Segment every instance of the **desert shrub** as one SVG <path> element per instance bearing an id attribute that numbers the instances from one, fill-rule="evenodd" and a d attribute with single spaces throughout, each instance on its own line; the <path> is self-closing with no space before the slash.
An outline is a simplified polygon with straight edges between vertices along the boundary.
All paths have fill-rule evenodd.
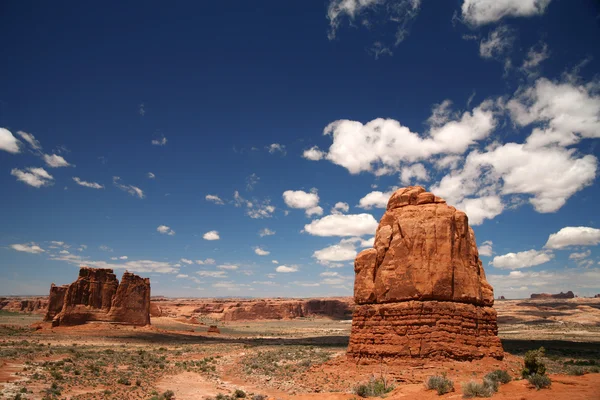
<path id="1" fill-rule="evenodd" d="M 174 391 L 168 390 L 161 395 L 161 397 L 166 400 L 171 400 L 175 395 Z"/>
<path id="2" fill-rule="evenodd" d="M 255 394 L 257 395 L 253 395 L 252 400 L 266 400 L 267 398 L 267 396 L 259 394 Z"/>
<path id="3" fill-rule="evenodd" d="M 512 379 L 511 377 L 506 370 L 495 370 L 485 375 L 484 379 L 488 379 L 502 384 L 505 384 L 511 381 Z"/>
<path id="4" fill-rule="evenodd" d="M 600 367 L 596 366 L 594 366 L 589 369 L 588 370 L 589 373 L 600 373 Z"/>
<path id="5" fill-rule="evenodd" d="M 137 379 L 136 382 L 136 386 L 141 386 L 142 382 L 140 379 Z"/>
<path id="6" fill-rule="evenodd" d="M 463 398 L 485 397 L 491 397 L 497 390 L 498 386 L 498 382 L 487 379 L 485 379 L 481 382 L 472 381 L 462 384 Z"/>
<path id="7" fill-rule="evenodd" d="M 233 395 L 236 398 L 246 398 L 246 394 L 243 390 L 237 389 L 236 389 Z"/>
<path id="8" fill-rule="evenodd" d="M 127 377 L 121 376 L 117 381 L 117 383 L 129 386 L 131 383 Z"/>
<path id="9" fill-rule="evenodd" d="M 551 380 L 547 375 L 531 374 L 527 379 L 532 386 L 539 390 L 543 388 L 547 388 L 551 386 Z"/>
<path id="10" fill-rule="evenodd" d="M 527 351 L 524 358 L 524 367 L 522 371 L 522 377 L 526 378 L 531 375 L 544 375 L 546 371 L 546 367 L 541 359 L 545 354 L 545 349 L 542 347 L 538 348 L 540 349 Z"/>
<path id="11" fill-rule="evenodd" d="M 372 377 L 368 383 L 359 385 L 355 388 L 355 392 L 358 396 L 363 397 L 372 397 L 381 396 L 388 393 L 394 389 L 393 385 L 388 384 L 386 380 L 382 378 L 376 378 Z"/>
<path id="12" fill-rule="evenodd" d="M 426 388 L 429 390 L 436 390 L 439 395 L 442 395 L 450 392 L 454 390 L 454 382 L 450 380 L 444 375 L 439 376 L 439 375 L 434 376 L 430 376 L 426 382 Z"/>
<path id="13" fill-rule="evenodd" d="M 574 366 L 567 369 L 567 374 L 570 375 L 577 376 L 581 376 L 585 374 L 585 370 L 581 367 L 577 366 Z"/>

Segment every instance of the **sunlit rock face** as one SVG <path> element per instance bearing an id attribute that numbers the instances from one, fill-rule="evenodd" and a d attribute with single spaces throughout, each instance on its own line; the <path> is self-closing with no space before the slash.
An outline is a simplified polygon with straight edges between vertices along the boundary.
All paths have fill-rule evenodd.
<path id="1" fill-rule="evenodd" d="M 355 273 L 354 298 L 357 305 L 354 312 L 348 355 L 361 363 L 408 357 L 419 358 L 448 358 L 466 360 L 489 356 L 502 359 L 503 350 L 497 334 L 496 312 L 493 308 L 493 290 L 487 280 L 479 257 L 473 230 L 469 226 L 466 214 L 446 204 L 444 200 L 418 186 L 399 189 L 392 195 L 376 232 L 374 248 L 362 251 L 355 260 Z"/>

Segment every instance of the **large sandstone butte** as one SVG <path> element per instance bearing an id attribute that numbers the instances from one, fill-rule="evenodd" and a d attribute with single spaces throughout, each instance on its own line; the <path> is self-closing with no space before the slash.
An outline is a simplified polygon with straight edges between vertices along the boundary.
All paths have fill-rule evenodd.
<path id="1" fill-rule="evenodd" d="M 48 310 L 44 320 L 51 321 L 53 326 L 64 325 L 77 325 L 92 321 L 110 322 L 137 325 L 145 325 L 150 324 L 150 282 L 148 278 L 142 278 L 128 272 L 124 272 L 120 285 L 112 269 L 97 269 L 81 266 L 78 279 L 69 285 L 59 286 L 51 285 Z"/>
<path id="2" fill-rule="evenodd" d="M 473 230 L 469 226 L 466 214 L 446 204 L 444 200 L 418 186 L 399 189 L 392 195 L 376 232 L 374 248 L 362 251 L 355 260 L 355 273 L 354 298 L 357 305 L 354 312 L 348 354 L 352 358 L 361 363 L 392 361 L 397 358 L 448 358 L 462 360 L 470 360 L 489 356 L 502 359 L 503 351 L 497 332 L 496 312 L 492 307 L 494 299 L 492 286 L 487 282 L 478 253 Z"/>

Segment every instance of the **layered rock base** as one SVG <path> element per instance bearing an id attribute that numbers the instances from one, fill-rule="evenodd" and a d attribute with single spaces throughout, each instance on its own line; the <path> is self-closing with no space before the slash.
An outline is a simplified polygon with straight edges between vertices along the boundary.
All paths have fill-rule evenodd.
<path id="1" fill-rule="evenodd" d="M 451 302 L 425 301 L 408 301 L 397 303 L 358 305 L 354 312 L 348 354 L 357 361 L 365 363 L 378 362 L 388 362 L 398 358 L 448 358 L 460 360 L 468 360 L 485 357 L 503 358 L 503 350 L 500 340 L 497 336 L 496 311 L 491 307 Z"/>

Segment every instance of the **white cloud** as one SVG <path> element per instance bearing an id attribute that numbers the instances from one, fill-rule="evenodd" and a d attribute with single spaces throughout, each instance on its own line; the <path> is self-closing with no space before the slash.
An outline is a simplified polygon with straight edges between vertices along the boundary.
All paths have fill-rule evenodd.
<path id="1" fill-rule="evenodd" d="M 117 176 L 113 176 L 113 184 L 118 188 L 128 193 L 133 196 L 137 196 L 138 198 L 143 199 L 145 196 L 143 190 L 137 187 L 132 185 L 128 185 L 120 183 L 121 182 L 121 178 Z"/>
<path id="2" fill-rule="evenodd" d="M 223 270 L 236 270 L 240 267 L 237 265 L 224 264 L 222 265 L 218 265 L 217 268 Z"/>
<path id="3" fill-rule="evenodd" d="M 317 259 L 321 264 L 326 264 L 330 262 L 338 262 L 343 261 L 354 260 L 357 254 L 355 247 L 349 243 L 343 244 L 336 244 L 314 252 L 313 257 Z"/>
<path id="4" fill-rule="evenodd" d="M 326 271 L 321 273 L 320 272 L 320 276 L 329 277 L 335 277 L 340 276 L 338 272 Z"/>
<path id="5" fill-rule="evenodd" d="M 579 260 L 584 259 L 590 256 L 591 254 L 591 250 L 585 250 L 587 251 L 577 253 L 577 252 L 572 253 L 569 255 L 569 259 Z"/>
<path id="6" fill-rule="evenodd" d="M 318 206 L 314 207 L 312 207 L 305 210 L 305 213 L 307 217 L 312 217 L 310 216 L 316 215 L 318 216 L 323 215 L 323 211 L 322 207 Z"/>
<path id="7" fill-rule="evenodd" d="M 491 257 L 493 253 L 493 242 L 491 241 L 484 241 L 480 247 L 479 245 L 478 251 L 480 256 L 482 256 Z"/>
<path id="8" fill-rule="evenodd" d="M 538 251 L 533 249 L 531 250 L 515 253 L 510 253 L 503 255 L 494 257 L 490 264 L 499 269 L 511 269 L 511 270 L 536 266 L 550 261 L 554 256 L 551 252 L 545 251 Z"/>
<path id="9" fill-rule="evenodd" d="M 414 178 L 416 178 L 418 182 L 424 182 L 429 180 L 429 176 L 427 171 L 424 165 L 419 163 L 408 166 L 402 167 L 401 172 L 401 182 L 405 185 L 409 185 Z"/>
<path id="10" fill-rule="evenodd" d="M 90 188 L 99 189 L 104 189 L 104 186 L 98 183 L 94 182 L 89 182 L 81 180 L 79 177 L 73 177 L 73 179 L 78 185 Z"/>
<path id="11" fill-rule="evenodd" d="M 468 216 L 470 225 L 481 225 L 485 219 L 492 219 L 503 212 L 504 206 L 499 196 L 485 196 L 485 197 L 465 199 L 456 205 L 456 208 L 465 212 Z"/>
<path id="12" fill-rule="evenodd" d="M 291 208 L 304 209 L 308 209 L 317 206 L 319 202 L 319 197 L 316 191 L 312 192 L 305 192 L 301 190 L 294 191 L 292 190 L 288 190 L 283 193 L 283 198 L 287 206 Z"/>
<path id="13" fill-rule="evenodd" d="M 327 153 L 323 151 L 322 151 L 316 146 L 313 147 L 309 149 L 308 149 L 303 152 L 303 157 L 309 160 L 316 161 L 323 159 L 326 155 Z"/>
<path id="14" fill-rule="evenodd" d="M 204 260 L 196 260 L 196 263 L 200 265 L 206 264 L 207 265 L 211 265 L 216 263 L 216 261 L 215 260 L 211 258 L 208 258 Z"/>
<path id="15" fill-rule="evenodd" d="M 543 14 L 551 0 L 464 0 L 461 10 L 463 19 L 467 23 L 475 26 L 479 26 L 491 23 L 496 22 L 505 17 L 528 17 Z"/>
<path id="16" fill-rule="evenodd" d="M 0 128 L 0 149 L 12 153 L 20 153 L 19 142 L 18 138 L 17 140 L 10 131 L 4 128 Z"/>
<path id="17" fill-rule="evenodd" d="M 42 168 L 29 167 L 25 170 L 22 170 L 15 168 L 11 170 L 11 175 L 15 176 L 18 180 L 23 182 L 31 186 L 38 188 L 44 186 L 48 186 L 53 184 L 52 180 L 55 179 L 49 173 Z"/>
<path id="18" fill-rule="evenodd" d="M 261 237 L 275 235 L 276 232 L 269 229 L 269 228 L 265 228 L 260 231 L 259 232 L 259 236 Z"/>
<path id="19" fill-rule="evenodd" d="M 592 246 L 600 243 L 600 229 L 578 226 L 580 227 L 565 227 L 556 233 L 550 235 L 544 247 L 551 249 L 560 249 L 571 246 Z"/>
<path id="20" fill-rule="evenodd" d="M 148 172 L 147 177 L 150 179 L 155 179 L 156 175 L 154 173 L 150 172 Z"/>
<path id="21" fill-rule="evenodd" d="M 216 203 L 214 204 L 222 205 L 224 204 L 223 200 L 218 196 L 209 194 L 205 196 L 205 199 L 208 201 Z"/>
<path id="22" fill-rule="evenodd" d="M 349 204 L 345 202 L 337 202 L 331 210 L 331 214 L 338 214 L 345 213 L 349 211 Z"/>
<path id="23" fill-rule="evenodd" d="M 119 259 L 122 260 L 127 260 L 128 258 L 128 256 L 120 256 Z"/>
<path id="24" fill-rule="evenodd" d="M 542 42 L 537 45 L 530 48 L 524 61 L 520 69 L 530 78 L 535 78 L 538 74 L 538 68 L 540 64 L 544 61 L 549 58 L 549 52 L 547 44 Z"/>
<path id="25" fill-rule="evenodd" d="M 390 198 L 393 193 L 392 191 L 388 192 L 374 191 L 369 193 L 360 199 L 358 207 L 364 209 L 381 208 L 385 209 Z"/>
<path id="26" fill-rule="evenodd" d="M 106 245 L 102 245 L 98 247 L 100 248 L 99 249 L 106 252 L 113 252 L 113 249 Z"/>
<path id="27" fill-rule="evenodd" d="M 156 230 L 160 233 L 172 236 L 176 234 L 176 232 L 168 226 L 164 225 L 159 225 Z"/>
<path id="28" fill-rule="evenodd" d="M 479 53 L 482 58 L 490 58 L 501 59 L 510 50 L 515 39 L 515 34 L 512 29 L 505 25 L 501 25 L 489 33 L 488 37 L 481 40 L 479 48 Z"/>
<path id="29" fill-rule="evenodd" d="M 592 296 L 600 291 L 600 268 L 583 268 L 579 267 L 560 270 L 546 271 L 512 271 L 507 275 L 488 275 L 487 278 L 494 288 L 496 294 L 514 298 L 523 298 L 528 297 L 532 293 L 556 293 L 571 290 L 580 296 Z"/>
<path id="30" fill-rule="evenodd" d="M 222 278 L 227 276 L 227 272 L 225 271 L 198 271 L 197 274 L 204 277 L 218 278 Z"/>
<path id="31" fill-rule="evenodd" d="M 48 166 L 52 168 L 65 167 L 71 166 L 63 157 L 55 154 L 50 155 L 46 154 L 43 154 L 43 159 Z"/>
<path id="32" fill-rule="evenodd" d="M 233 291 L 238 291 L 243 288 L 246 288 L 246 290 L 252 290 L 247 288 L 251 287 L 249 286 L 251 285 L 240 283 L 235 283 L 231 281 L 224 281 L 220 282 L 217 282 L 213 284 L 212 283 L 212 287 L 225 289 Z"/>
<path id="33" fill-rule="evenodd" d="M 174 273 L 178 272 L 178 268 L 167 262 L 162 261 L 144 260 L 129 261 L 122 263 L 110 263 L 103 261 L 99 261 L 87 260 L 80 256 L 70 254 L 68 255 L 54 255 L 49 258 L 53 260 L 64 261 L 73 264 L 83 266 L 83 265 L 95 268 L 122 269 L 132 272 L 141 273 Z"/>
<path id="34" fill-rule="evenodd" d="M 36 244 L 35 243 L 32 243 L 28 244 L 14 244 L 10 245 L 11 248 L 17 251 L 21 252 L 25 252 L 33 254 L 36 254 L 45 252 L 45 250 L 40 247 Z"/>
<path id="35" fill-rule="evenodd" d="M 179 279 L 189 278 L 189 275 L 185 274 L 179 274 L 175 277 Z"/>
<path id="36" fill-rule="evenodd" d="M 18 135 L 30 145 L 32 149 L 37 150 L 41 150 L 42 148 L 41 143 L 33 136 L 35 135 L 22 131 L 17 131 L 17 135 Z M 1 132 L 2 128 L 0 128 L 0 134 L 1 136 Z M 0 148 L 2 148 L 1 144 Z M 1 143 L 1 138 L 0 141 Z"/>
<path id="37" fill-rule="evenodd" d="M 405 162 L 411 163 L 440 154 L 461 154 L 478 141 L 487 138 L 497 124 L 494 112 L 495 104 L 491 101 L 485 101 L 471 111 L 463 113 L 460 117 L 449 121 L 441 126 L 432 127 L 425 138 L 403 126 L 397 120 L 378 118 L 364 124 L 357 121 L 341 120 L 330 123 L 324 130 L 324 134 L 333 136 L 333 141 L 326 158 L 335 164 L 345 167 L 352 175 L 365 171 L 377 174 L 386 174 L 398 170 L 400 163 Z"/>
<path id="38" fill-rule="evenodd" d="M 213 230 L 213 231 L 206 232 L 203 236 L 203 239 L 211 241 L 217 240 L 221 239 L 220 238 L 218 231 Z"/>
<path id="39" fill-rule="evenodd" d="M 280 153 L 282 155 L 286 155 L 286 152 L 285 145 L 280 144 L 276 143 L 270 144 L 272 145 L 267 146 L 267 149 L 270 154 Z"/>
<path id="40" fill-rule="evenodd" d="M 380 27 L 389 23 L 393 24 L 395 28 L 395 32 L 393 44 L 397 46 L 408 36 L 412 23 L 417 16 L 420 10 L 421 0 L 330 0 L 328 5 L 327 16 L 330 22 L 330 29 L 327 37 L 331 40 L 335 39 L 338 30 L 343 20 L 347 18 L 352 26 L 356 18 L 360 18 L 362 25 L 372 30 L 373 27 Z M 367 16 L 375 15 L 378 20 L 370 20 Z M 379 42 L 377 42 L 382 49 L 388 47 Z"/>
<path id="41" fill-rule="evenodd" d="M 513 120 L 520 126 L 536 124 L 526 143 L 528 147 L 535 148 L 556 144 L 563 146 L 573 145 L 585 138 L 600 138 L 600 94 L 593 92 L 594 85 L 578 85 L 572 82 L 553 82 L 545 78 L 539 78 L 534 85 L 521 91 L 506 104 Z"/>
<path id="42" fill-rule="evenodd" d="M 189 259 L 182 258 L 181 257 L 180 262 L 190 265 L 194 263 L 193 261 Z"/>
<path id="43" fill-rule="evenodd" d="M 255 173 L 253 173 L 247 177 L 246 180 L 246 187 L 247 191 L 252 191 L 256 185 L 257 185 L 260 180 L 260 177 Z"/>
<path id="44" fill-rule="evenodd" d="M 274 264 L 278 264 L 280 263 L 276 260 L 272 260 L 272 263 Z"/>
<path id="45" fill-rule="evenodd" d="M 364 214 L 336 215 L 329 215 L 314 221 L 304 227 L 305 231 L 314 236 L 352 236 L 373 235 L 377 229 L 378 223 L 371 214 L 362 213 Z"/>
<path id="46" fill-rule="evenodd" d="M 280 265 L 282 266 L 278 266 L 275 270 L 279 273 L 290 273 L 299 271 L 297 266 L 290 266 Z"/>
<path id="47" fill-rule="evenodd" d="M 151 142 L 152 145 L 161 146 L 165 146 L 167 143 L 167 138 L 164 136 L 159 137 L 161 138 L 153 139 Z"/>
<path id="48" fill-rule="evenodd" d="M 259 247 L 256 247 L 255 250 L 254 250 L 257 255 L 261 256 L 265 256 L 270 254 L 270 252 L 263 249 Z"/>
<path id="49" fill-rule="evenodd" d="M 375 236 L 372 237 L 365 240 L 361 240 L 360 245 L 361 248 L 371 247 L 375 246 L 374 245 Z"/>

